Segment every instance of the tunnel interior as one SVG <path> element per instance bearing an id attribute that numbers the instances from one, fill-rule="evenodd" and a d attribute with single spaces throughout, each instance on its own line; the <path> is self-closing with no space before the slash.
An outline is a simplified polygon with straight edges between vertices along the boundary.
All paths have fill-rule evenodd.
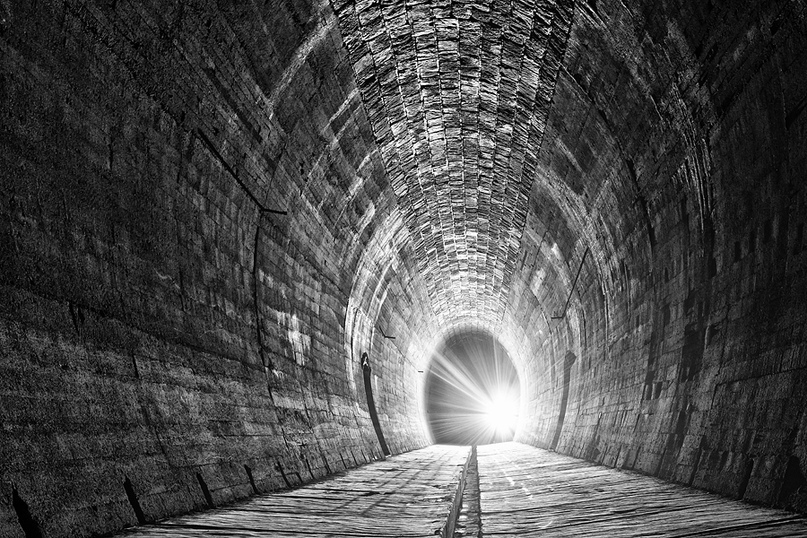
<path id="1" fill-rule="evenodd" d="M 444 368 L 464 366 L 459 351 L 488 346 L 517 374 L 519 410 L 513 441 L 753 502 L 806 512 L 803 478 L 807 472 L 807 256 L 804 229 L 807 212 L 807 9 L 803 2 L 739 0 L 382 1 L 327 0 L 209 1 L 0 0 L 0 535 L 20 536 L 21 525 L 50 537 L 88 537 L 301 484 L 446 439 L 429 416 L 444 411 Z"/>
<path id="2" fill-rule="evenodd" d="M 425 392 L 427 419 L 432 438 L 436 443 L 462 445 L 482 445 L 512 440 L 517 430 L 519 413 L 521 408 L 521 381 L 507 351 L 494 336 L 481 332 L 464 332 L 450 336 L 434 353 L 426 373 Z"/>

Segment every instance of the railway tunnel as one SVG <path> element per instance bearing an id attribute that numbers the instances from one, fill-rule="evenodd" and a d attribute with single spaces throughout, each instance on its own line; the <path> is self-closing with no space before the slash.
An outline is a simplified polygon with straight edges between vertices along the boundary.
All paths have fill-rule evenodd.
<path id="1" fill-rule="evenodd" d="M 260 1 L 0 0 L 0 536 L 93 537 L 339 476 L 400 460 L 426 470 L 422 454 L 436 454 L 434 461 L 467 461 L 459 446 L 513 440 L 496 461 L 496 443 L 479 447 L 477 482 L 485 513 L 485 464 L 493 472 L 537 472 L 518 450 L 629 473 L 700 491 L 797 514 L 807 513 L 807 278 L 804 234 L 807 156 L 807 10 L 801 1 L 587 0 L 276 0 Z M 511 405 L 484 434 L 485 419 L 500 392 Z"/>

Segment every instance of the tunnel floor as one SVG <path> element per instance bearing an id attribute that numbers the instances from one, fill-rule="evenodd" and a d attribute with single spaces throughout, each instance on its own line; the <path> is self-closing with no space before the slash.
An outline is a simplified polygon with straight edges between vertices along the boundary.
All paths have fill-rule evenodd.
<path id="1" fill-rule="evenodd" d="M 436 445 L 427 448 L 391 457 L 297 489 L 253 497 L 247 501 L 128 530 L 118 536 L 143 538 L 236 537 L 373 537 L 392 536 L 405 538 L 434 537 L 444 526 L 468 452 L 468 447 Z"/>
<path id="2" fill-rule="evenodd" d="M 477 458 L 470 458 L 455 536 L 558 537 L 807 537 L 807 519 L 796 514 L 751 505 L 635 473 L 620 471 L 517 443 L 505 443 L 479 447 Z M 199 537 L 203 536 L 276 537 L 432 537 L 443 532 L 469 451 L 468 447 L 436 445 L 374 463 L 298 489 L 259 496 L 241 503 L 123 531 L 119 537 Z"/>
<path id="3" fill-rule="evenodd" d="M 483 536 L 514 537 L 661 537 L 669 538 L 698 537 L 807 537 L 807 522 L 803 517 L 784 511 L 762 508 L 631 472 L 624 472 L 517 443 L 478 447 L 479 482 L 482 531 Z"/>

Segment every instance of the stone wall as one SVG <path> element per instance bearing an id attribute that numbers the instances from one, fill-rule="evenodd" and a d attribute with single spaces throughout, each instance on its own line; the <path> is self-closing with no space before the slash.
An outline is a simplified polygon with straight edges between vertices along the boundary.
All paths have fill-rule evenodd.
<path id="1" fill-rule="evenodd" d="M 536 183 L 532 198 L 544 199 L 541 207 L 559 207 L 571 232 L 544 224 L 550 231 L 540 251 L 549 262 L 556 247 L 564 263 L 524 263 L 521 280 L 528 282 L 552 264 L 563 277 L 540 276 L 572 296 L 566 318 L 532 321 L 522 315 L 522 325 L 565 338 L 569 345 L 545 344 L 544 371 L 552 369 L 550 383 L 538 384 L 532 423 L 522 438 L 540 446 L 550 446 L 563 392 L 562 370 L 569 350 L 579 356 L 571 367 L 569 396 L 558 451 L 753 501 L 804 510 L 807 461 L 804 396 L 806 391 L 804 222 L 805 101 L 805 11 L 796 3 L 694 3 L 686 8 L 653 2 L 628 7 L 616 2 L 579 3 L 542 150 L 546 181 Z M 546 309 L 559 308 L 556 298 L 537 296 L 532 300 Z M 581 266 L 576 288 L 571 282 Z"/>
<path id="2" fill-rule="evenodd" d="M 85 2 L 0 3 L 0 369 L 0 536 L 23 536 L 18 514 L 27 510 L 45 536 L 88 536 L 116 529 L 142 520 L 152 520 L 303 482 L 382 456 L 369 416 L 361 376 L 345 336 L 346 313 L 364 245 L 394 208 L 394 200 L 328 4 L 283 3 Z M 412 411 L 414 390 L 403 390 L 417 374 L 393 359 L 395 349 L 376 341 L 359 342 L 377 361 L 377 402 L 389 444 L 396 452 L 426 445 L 428 434 Z M 417 293 L 404 270 L 387 277 L 400 300 Z"/>

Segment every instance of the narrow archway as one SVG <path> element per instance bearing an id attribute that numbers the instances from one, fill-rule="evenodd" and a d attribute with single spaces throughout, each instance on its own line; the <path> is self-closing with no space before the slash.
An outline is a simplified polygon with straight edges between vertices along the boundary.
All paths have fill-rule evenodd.
<path id="1" fill-rule="evenodd" d="M 479 331 L 467 331 L 451 336 L 438 349 L 432 358 L 428 371 L 425 386 L 427 419 L 434 442 L 444 444 L 475 445 L 512 441 L 517 426 L 520 404 L 520 387 L 519 376 L 507 351 L 495 336 Z"/>

